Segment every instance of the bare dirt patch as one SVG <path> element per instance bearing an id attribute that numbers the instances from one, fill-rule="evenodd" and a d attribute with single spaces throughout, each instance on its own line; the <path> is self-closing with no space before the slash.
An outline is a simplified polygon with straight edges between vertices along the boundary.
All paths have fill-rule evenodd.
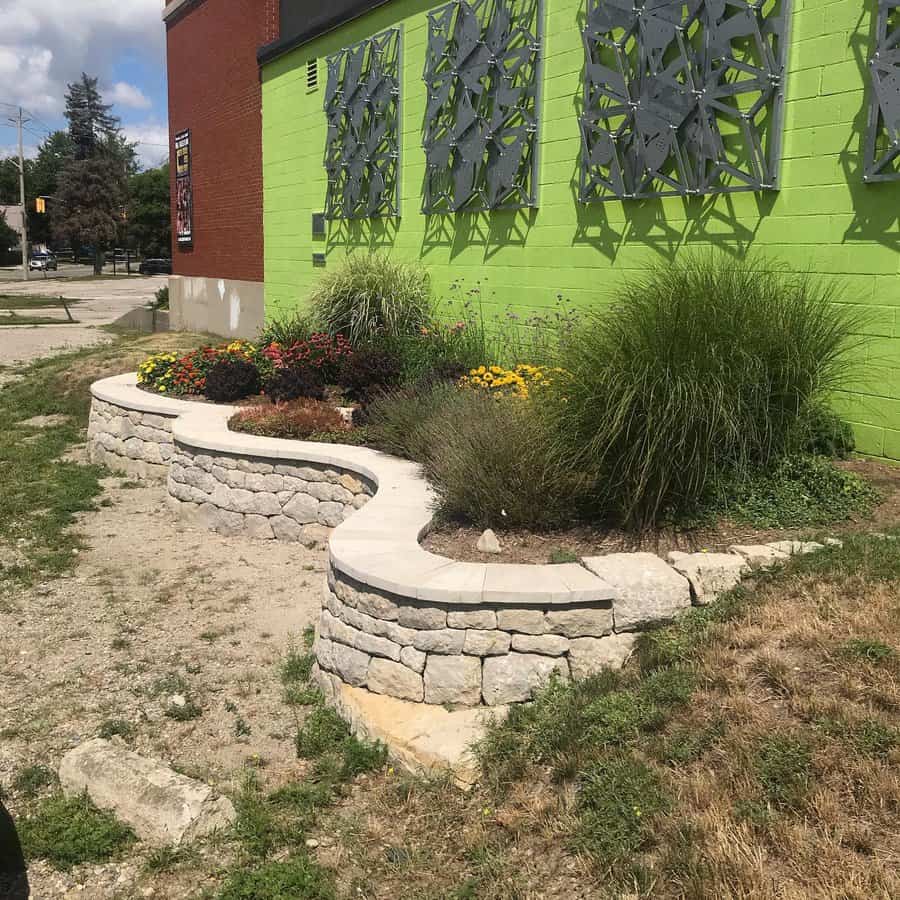
<path id="1" fill-rule="evenodd" d="M 900 519 L 900 466 L 860 459 L 835 464 L 864 477 L 878 489 L 883 499 L 871 514 L 826 526 L 782 529 L 764 529 L 725 520 L 714 527 L 701 527 L 682 530 L 671 528 L 637 534 L 593 526 L 583 526 L 548 532 L 536 532 L 523 529 L 495 530 L 502 547 L 501 554 L 482 553 L 475 548 L 482 529 L 450 522 L 437 523 L 421 542 L 426 550 L 457 560 L 475 562 L 533 563 L 566 562 L 579 557 L 617 552 L 648 551 L 664 556 L 670 551 L 723 551 L 733 544 L 756 544 L 779 540 L 806 538 L 812 536 L 848 534 L 888 527 Z"/>
<path id="2" fill-rule="evenodd" d="M 303 708 L 285 706 L 276 666 L 289 645 L 300 645 L 302 629 L 312 624 L 319 609 L 325 554 L 294 545 L 222 537 L 175 522 L 167 507 L 164 486 L 135 486 L 123 478 L 105 478 L 100 510 L 82 515 L 77 526 L 87 545 L 71 575 L 12 595 L 0 609 L 3 649 L 0 670 L 0 780 L 7 787 L 26 766 L 45 765 L 55 770 L 65 751 L 111 727 L 126 732 L 123 738 L 138 753 L 159 758 L 231 795 L 247 765 L 264 771 L 267 784 L 296 778 L 301 768 L 292 743 Z M 174 880 L 143 872 L 142 848 L 126 862 L 84 867 L 64 875 L 39 862 L 30 872 L 35 898 L 70 896 L 76 890 L 90 898 L 191 897 L 211 876 L 194 871 Z M 170 716 L 183 697 L 196 706 L 201 714 L 184 722 Z M 19 812 L 15 795 L 6 802 L 14 816 Z M 214 869 L 215 849 L 201 849 Z"/>

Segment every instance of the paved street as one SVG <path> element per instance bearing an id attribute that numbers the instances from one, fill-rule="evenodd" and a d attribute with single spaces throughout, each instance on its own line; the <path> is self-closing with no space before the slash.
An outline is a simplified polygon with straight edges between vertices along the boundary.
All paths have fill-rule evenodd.
<path id="1" fill-rule="evenodd" d="M 76 264 L 60 262 L 58 270 L 48 272 L 46 276 L 42 272 L 36 271 L 29 272 L 29 280 L 37 283 L 61 279 L 86 278 L 93 276 L 93 265 Z M 0 267 L 0 287 L 5 289 L 7 282 L 22 282 L 21 267 Z M 125 264 L 116 262 L 116 274 L 125 277 Z M 113 275 L 113 267 L 111 263 L 104 266 L 103 275 Z M 132 262 L 132 272 L 137 274 L 138 263 Z"/>
<path id="2" fill-rule="evenodd" d="M 127 313 L 148 303 L 158 289 L 167 285 L 167 276 L 132 276 L 113 279 L 77 280 L 36 278 L 28 282 L 0 280 L 0 295 L 64 297 L 83 301 L 72 308 L 72 314 L 79 321 L 76 325 L 0 326 L 0 365 L 6 366 L 30 361 L 49 354 L 105 342 L 110 337 L 97 327 L 112 323 Z"/>

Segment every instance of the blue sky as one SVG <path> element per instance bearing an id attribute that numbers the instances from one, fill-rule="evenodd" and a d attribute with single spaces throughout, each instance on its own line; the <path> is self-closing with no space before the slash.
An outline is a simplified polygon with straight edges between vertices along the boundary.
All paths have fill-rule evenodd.
<path id="1" fill-rule="evenodd" d="M 63 98 L 66 84 L 79 78 L 82 71 L 99 78 L 103 94 L 121 120 L 127 137 L 138 142 L 138 152 L 143 165 L 155 165 L 168 157 L 168 138 L 165 59 L 165 29 L 161 17 L 163 0 L 0 0 L 0 159 L 14 150 L 15 132 L 8 124 L 8 117 L 18 105 L 23 106 L 31 118 L 25 134 L 26 152 L 31 156 L 47 131 L 65 127 Z"/>

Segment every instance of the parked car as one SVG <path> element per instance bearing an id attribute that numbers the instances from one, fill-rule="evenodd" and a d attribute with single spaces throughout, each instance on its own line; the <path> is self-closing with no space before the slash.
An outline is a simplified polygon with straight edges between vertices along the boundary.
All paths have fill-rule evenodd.
<path id="1" fill-rule="evenodd" d="M 33 271 L 37 271 L 58 270 L 58 262 L 56 256 L 50 252 L 45 254 L 36 254 L 32 256 L 29 265 L 29 269 Z"/>
<path id="2" fill-rule="evenodd" d="M 172 263 L 171 259 L 155 258 L 150 258 L 142 261 L 139 267 L 140 274 L 145 275 L 172 274 Z"/>

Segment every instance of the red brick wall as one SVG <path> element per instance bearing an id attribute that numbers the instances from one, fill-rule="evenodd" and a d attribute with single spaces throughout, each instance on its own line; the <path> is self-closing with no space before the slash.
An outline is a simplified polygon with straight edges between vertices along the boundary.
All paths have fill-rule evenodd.
<path id="1" fill-rule="evenodd" d="M 261 102 L 256 52 L 260 46 L 278 37 L 278 0 L 203 0 L 187 6 L 167 23 L 168 91 L 172 193 L 173 273 L 180 275 L 254 281 L 263 281 Z M 191 129 L 193 209 L 193 246 L 183 250 L 175 244 L 174 197 L 174 134 L 185 129 Z"/>

